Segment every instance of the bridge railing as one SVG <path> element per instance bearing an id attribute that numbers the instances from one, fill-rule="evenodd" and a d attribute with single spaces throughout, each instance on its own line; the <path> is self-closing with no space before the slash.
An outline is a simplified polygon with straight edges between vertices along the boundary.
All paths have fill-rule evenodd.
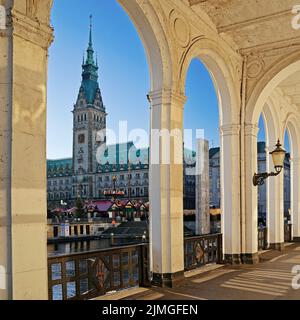
<path id="1" fill-rule="evenodd" d="M 265 250 L 268 248 L 268 242 L 267 237 L 268 235 L 268 231 L 267 227 L 259 227 L 258 230 L 258 251 Z"/>
<path id="2" fill-rule="evenodd" d="M 91 252 L 70 254 L 61 256 L 48 257 L 48 276 L 49 300 L 80 300 L 91 299 L 105 294 L 110 291 L 120 290 L 138 286 L 149 286 L 148 275 L 148 244 L 139 244 L 130 246 L 114 248 Z"/>
<path id="3" fill-rule="evenodd" d="M 185 238 L 184 245 L 184 265 L 186 271 L 194 269 L 205 265 L 211 263 L 222 263 L 223 258 L 222 247 L 222 234 L 211 234 L 207 235 L 204 235 L 192 237 Z"/>
<path id="4" fill-rule="evenodd" d="M 105 294 L 110 291 L 117 291 L 138 286 L 146 287 L 150 285 L 148 263 L 149 265 L 149 245 L 145 243 L 101 250 L 48 257 L 48 290 L 49 300 L 85 300 L 94 298 Z M 212 234 L 185 238 L 184 245 L 184 256 L 185 270 L 189 270 L 203 266 L 209 263 L 222 263 L 222 234 Z"/>
<path id="5" fill-rule="evenodd" d="M 292 242 L 292 224 L 285 224 L 284 227 L 284 241 L 287 242 Z"/>

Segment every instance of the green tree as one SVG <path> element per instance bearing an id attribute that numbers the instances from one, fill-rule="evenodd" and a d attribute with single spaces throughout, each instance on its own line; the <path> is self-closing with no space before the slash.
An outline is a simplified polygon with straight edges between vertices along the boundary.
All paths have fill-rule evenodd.
<path id="1" fill-rule="evenodd" d="M 76 201 L 76 210 L 75 214 L 76 218 L 83 218 L 85 213 L 84 210 L 84 205 L 81 199 L 79 197 Z"/>

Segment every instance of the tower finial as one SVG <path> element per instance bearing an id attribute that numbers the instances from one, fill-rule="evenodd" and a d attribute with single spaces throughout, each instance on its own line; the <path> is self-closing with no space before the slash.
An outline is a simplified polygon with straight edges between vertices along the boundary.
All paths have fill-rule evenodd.
<path id="1" fill-rule="evenodd" d="M 92 27 L 93 27 L 92 23 L 92 19 L 93 17 L 91 13 L 90 18 L 90 31 L 89 42 L 89 46 L 92 47 Z"/>

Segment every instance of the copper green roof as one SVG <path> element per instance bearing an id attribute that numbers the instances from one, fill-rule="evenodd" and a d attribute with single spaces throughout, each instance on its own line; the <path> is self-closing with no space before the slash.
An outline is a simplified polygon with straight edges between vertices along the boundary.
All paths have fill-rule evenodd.
<path id="1" fill-rule="evenodd" d="M 84 92 L 84 95 L 86 100 L 88 104 L 93 104 L 98 90 L 100 91 L 98 81 L 98 66 L 94 59 L 94 52 L 92 40 L 92 22 L 90 25 L 89 42 L 87 52 L 87 58 L 85 62 L 82 66 L 83 71 L 82 72 L 82 82 L 80 90 Z"/>
<path id="2" fill-rule="evenodd" d="M 47 175 L 50 176 L 55 176 L 60 177 L 71 176 L 73 173 L 73 162 L 72 158 L 67 158 L 65 159 L 51 160 L 47 160 Z"/>

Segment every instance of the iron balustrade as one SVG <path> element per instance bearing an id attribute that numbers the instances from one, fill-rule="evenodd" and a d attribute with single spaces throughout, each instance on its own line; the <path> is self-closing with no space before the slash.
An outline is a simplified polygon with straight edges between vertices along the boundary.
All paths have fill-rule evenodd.
<path id="1" fill-rule="evenodd" d="M 258 230 L 258 251 L 265 250 L 268 248 L 268 244 L 267 237 L 268 231 L 266 227 L 259 227 Z"/>
<path id="2" fill-rule="evenodd" d="M 208 234 L 210 235 L 205 235 L 185 238 L 184 245 L 184 266 L 186 271 L 194 269 L 205 265 L 211 263 L 218 263 L 218 264 L 222 263 L 223 258 L 222 247 L 222 234 Z"/>
<path id="3" fill-rule="evenodd" d="M 284 241 L 287 242 L 292 242 L 292 224 L 285 224 L 284 227 Z"/>
<path id="4" fill-rule="evenodd" d="M 116 291 L 138 286 L 147 287 L 151 285 L 149 278 L 149 245 L 145 243 L 141 244 L 133 245 L 86 252 L 55 256 L 48 258 L 48 290 L 49 300 L 85 300 L 95 298 L 105 294 L 110 291 Z M 185 270 L 189 270 L 203 266 L 209 263 L 222 263 L 222 234 L 212 234 L 207 235 L 185 238 L 184 245 L 184 256 Z"/>
<path id="5" fill-rule="evenodd" d="M 48 274 L 49 300 L 82 300 L 91 299 L 105 294 L 110 291 L 115 291 L 129 288 L 137 286 L 149 286 L 148 273 L 148 244 L 139 244 L 130 246 L 114 248 L 90 252 L 70 254 L 61 256 L 48 257 Z"/>

